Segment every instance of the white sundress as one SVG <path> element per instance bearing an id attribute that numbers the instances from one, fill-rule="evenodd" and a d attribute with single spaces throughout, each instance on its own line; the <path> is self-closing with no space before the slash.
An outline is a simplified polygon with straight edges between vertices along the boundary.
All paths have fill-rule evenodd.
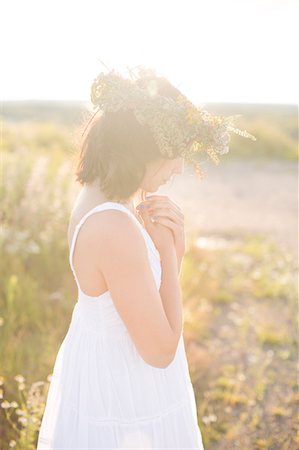
<path id="1" fill-rule="evenodd" d="M 70 249 L 69 261 L 78 289 L 78 298 L 73 310 L 70 325 L 58 352 L 52 373 L 46 404 L 38 436 L 37 450 L 92 449 L 187 449 L 204 449 L 197 419 L 196 401 L 188 367 L 182 333 L 173 361 L 165 368 L 157 368 L 145 362 L 138 351 L 115 307 L 109 290 L 96 297 L 87 295 L 81 290 L 72 262 L 72 256 L 78 232 L 83 224 L 90 215 L 106 209 L 117 209 L 129 214 L 138 225 L 146 242 L 150 266 L 158 289 L 161 283 L 161 265 L 158 251 L 147 231 L 131 211 L 125 206 L 116 202 L 108 201 L 95 207 L 82 217 L 75 229 Z"/>

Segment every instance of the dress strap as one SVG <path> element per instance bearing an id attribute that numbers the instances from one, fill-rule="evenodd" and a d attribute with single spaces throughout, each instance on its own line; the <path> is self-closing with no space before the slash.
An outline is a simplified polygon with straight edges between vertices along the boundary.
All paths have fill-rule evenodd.
<path id="1" fill-rule="evenodd" d="M 69 263 L 78 287 L 80 291 L 81 290 L 79 282 L 77 277 L 75 271 L 73 264 L 73 254 L 75 245 L 80 228 L 89 216 L 99 211 L 107 209 L 117 209 L 125 212 L 133 218 L 140 228 L 145 239 L 149 244 L 154 252 L 155 252 L 157 256 L 159 255 L 157 250 L 150 236 L 144 227 L 130 209 L 120 203 L 111 201 L 107 201 L 100 204 L 96 206 L 90 210 L 84 215 L 76 226 L 72 239 L 70 248 L 69 257 Z"/>
<path id="2" fill-rule="evenodd" d="M 70 265 L 73 271 L 74 271 L 74 269 L 72 261 L 74 249 L 78 234 L 81 227 L 84 223 L 88 217 L 97 212 L 100 211 L 107 209 L 120 209 L 126 212 L 139 222 L 132 212 L 126 207 L 123 205 L 119 203 L 115 202 L 104 202 L 98 205 L 97 205 L 86 213 L 81 219 L 76 226 L 73 235 L 71 243 L 69 255 Z"/>

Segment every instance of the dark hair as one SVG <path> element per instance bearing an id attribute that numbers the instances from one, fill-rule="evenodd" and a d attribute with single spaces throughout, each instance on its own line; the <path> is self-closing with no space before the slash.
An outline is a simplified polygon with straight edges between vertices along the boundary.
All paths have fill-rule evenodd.
<path id="1" fill-rule="evenodd" d="M 127 200 L 139 187 L 145 174 L 146 164 L 160 158 L 167 158 L 167 156 L 162 156 L 148 126 L 140 124 L 135 117 L 134 112 L 130 109 L 113 112 L 98 111 L 92 120 L 88 119 L 81 126 L 79 131 L 85 129 L 84 136 L 79 143 L 79 157 L 75 174 L 77 180 L 81 185 L 92 182 L 98 177 L 100 181 L 100 188 L 108 200 Z M 175 99 L 181 92 L 163 77 L 147 76 L 134 81 L 141 86 L 149 80 L 156 80 L 157 93 L 163 96 Z"/>

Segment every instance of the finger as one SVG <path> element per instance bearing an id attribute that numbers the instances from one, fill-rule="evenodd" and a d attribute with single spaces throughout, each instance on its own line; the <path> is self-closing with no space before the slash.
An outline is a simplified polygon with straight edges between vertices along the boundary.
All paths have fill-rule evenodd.
<path id="1" fill-rule="evenodd" d="M 161 199 L 154 200 L 150 200 L 142 202 L 145 206 L 145 208 L 141 208 L 141 204 L 137 206 L 138 210 L 143 209 L 147 209 L 149 210 L 154 208 L 152 207 L 157 207 L 162 206 L 167 207 L 171 210 L 172 210 L 182 219 L 184 219 L 184 215 L 180 208 L 171 200 L 166 197 L 167 200 Z"/>
<path id="2" fill-rule="evenodd" d="M 180 227 L 178 224 L 167 218 L 158 216 L 157 219 L 154 220 L 154 223 L 158 223 L 166 226 L 172 230 L 175 234 L 179 229 Z"/>
<path id="3" fill-rule="evenodd" d="M 144 209 L 144 210 L 139 211 L 139 215 L 142 219 L 144 223 L 144 224 L 148 226 L 150 224 L 152 224 L 152 219 L 150 215 L 147 210 Z"/>
<path id="4" fill-rule="evenodd" d="M 176 205 L 174 201 L 169 198 L 168 196 L 164 195 L 153 195 L 146 197 L 146 201 L 144 202 L 153 200 L 154 201 L 158 200 L 162 201 L 166 201 L 170 203 L 174 206 L 179 206 L 177 205 Z"/>
<path id="5" fill-rule="evenodd" d="M 155 216 L 164 217 L 168 218 L 174 222 L 180 224 L 178 225 L 182 225 L 184 224 L 184 220 L 179 216 L 176 213 L 176 212 L 169 208 L 161 208 L 157 207 L 159 208 L 153 208 L 148 211 L 150 216 L 154 217 Z"/>
<path id="6" fill-rule="evenodd" d="M 154 194 L 152 195 L 146 195 L 145 198 L 146 200 L 154 198 L 161 199 L 161 198 L 168 199 L 169 197 L 165 195 L 160 195 Z"/>
<path id="7" fill-rule="evenodd" d="M 168 214 L 172 217 L 177 217 L 180 221 L 184 221 L 184 214 L 168 203 L 160 202 L 158 202 L 147 208 L 150 213 L 153 210 L 157 211 L 160 210 L 164 212 L 165 212 L 166 216 Z"/>
<path id="8" fill-rule="evenodd" d="M 153 195 L 151 196 L 147 196 L 145 202 L 147 201 L 156 200 L 166 201 L 173 205 L 173 206 L 178 208 L 180 210 L 182 209 L 171 199 L 167 196 L 163 195 Z"/>
<path id="9" fill-rule="evenodd" d="M 137 209 L 138 214 L 141 218 L 142 217 L 143 220 L 148 218 L 149 214 L 147 209 L 143 208 L 145 209 Z"/>

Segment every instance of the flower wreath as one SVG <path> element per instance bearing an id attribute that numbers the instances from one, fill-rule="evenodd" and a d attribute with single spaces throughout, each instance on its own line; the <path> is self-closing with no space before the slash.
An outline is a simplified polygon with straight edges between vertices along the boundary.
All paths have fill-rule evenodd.
<path id="1" fill-rule="evenodd" d="M 168 158 L 173 158 L 177 156 L 183 156 L 194 169 L 197 176 L 203 178 L 204 173 L 197 159 L 198 155 L 206 152 L 214 163 L 218 165 L 220 161 L 218 155 L 223 155 L 229 151 L 230 132 L 255 140 L 257 139 L 245 130 L 240 130 L 233 125 L 233 120 L 241 115 L 235 115 L 226 117 L 222 115 L 213 115 L 201 107 L 197 107 L 182 94 L 178 95 L 175 100 L 158 94 L 155 80 L 156 74 L 154 70 L 138 66 L 136 75 L 133 70 L 129 69 L 131 79 L 125 78 L 112 69 L 107 73 L 102 72 L 93 80 L 90 97 L 95 109 L 95 115 L 98 110 L 115 112 L 121 109 L 132 109 L 138 122 L 143 125 L 148 125 L 153 134 L 156 143 L 162 156 Z M 138 85 L 135 80 L 139 80 Z"/>

